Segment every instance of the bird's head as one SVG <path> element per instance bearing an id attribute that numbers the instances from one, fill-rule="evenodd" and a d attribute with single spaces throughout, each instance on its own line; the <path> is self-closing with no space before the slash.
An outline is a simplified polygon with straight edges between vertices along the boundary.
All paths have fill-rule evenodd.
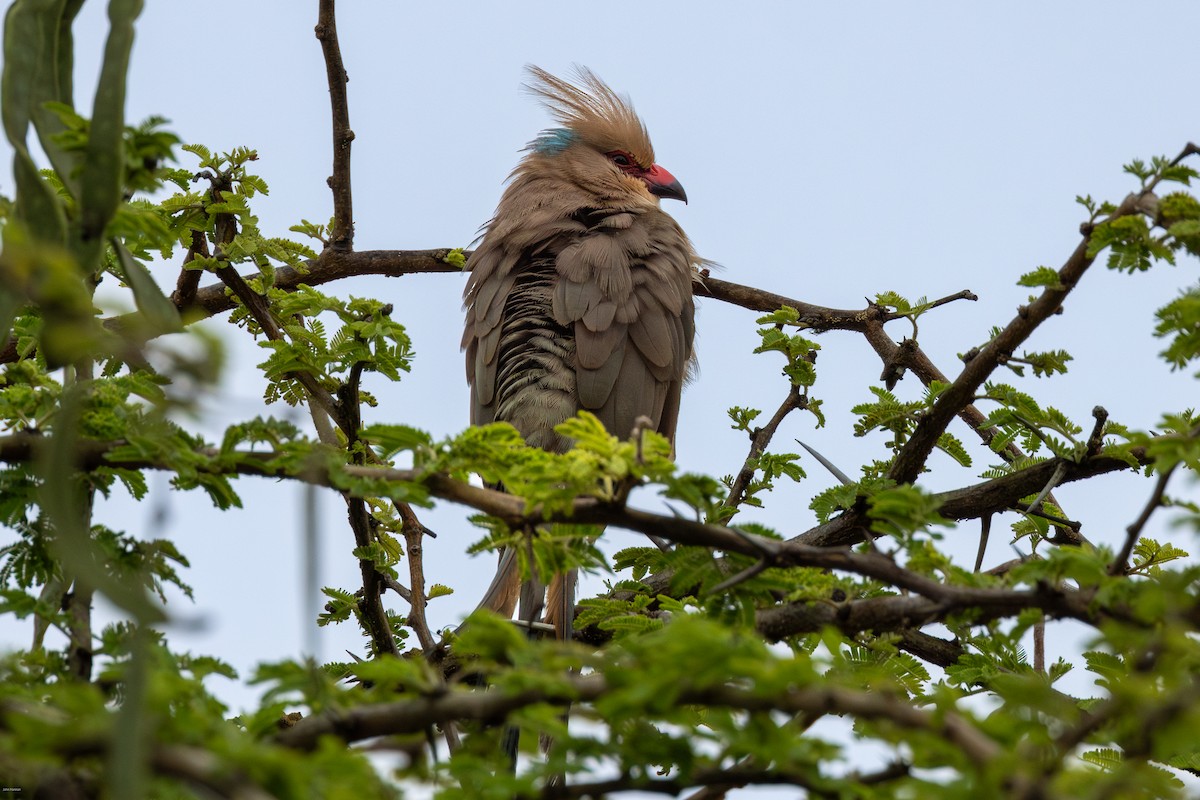
<path id="1" fill-rule="evenodd" d="M 561 125 L 542 132 L 529 146 L 530 154 L 521 167 L 528 169 L 546 169 L 596 195 L 618 201 L 627 196 L 635 196 L 654 203 L 658 197 L 688 201 L 683 187 L 669 171 L 654 162 L 654 152 L 646 129 L 627 98 L 617 94 L 587 68 L 578 68 L 579 85 L 572 84 L 537 67 L 529 66 L 532 82 L 527 86 L 550 110 Z"/>

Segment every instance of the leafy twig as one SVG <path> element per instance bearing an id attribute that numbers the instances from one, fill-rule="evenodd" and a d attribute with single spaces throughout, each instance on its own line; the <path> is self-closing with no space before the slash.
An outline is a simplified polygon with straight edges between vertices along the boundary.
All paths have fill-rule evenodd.
<path id="1" fill-rule="evenodd" d="M 1110 575 L 1116 575 L 1124 573 L 1134 549 L 1142 531 L 1152 515 L 1162 504 L 1166 487 L 1178 464 L 1174 464 L 1159 475 L 1154 488 L 1142 511 L 1134 522 L 1129 525 L 1126 530 L 1126 538 L 1121 549 L 1110 565 L 1108 571 Z"/>
<path id="2" fill-rule="evenodd" d="M 731 484 L 729 493 L 722 505 L 726 508 L 735 509 L 745 500 L 745 494 L 756 471 L 758 460 L 763 454 L 782 421 L 793 411 L 804 407 L 805 399 L 798 386 L 792 386 L 784 400 L 766 425 L 756 429 L 750 435 L 751 443 L 748 455 L 737 475 Z"/>

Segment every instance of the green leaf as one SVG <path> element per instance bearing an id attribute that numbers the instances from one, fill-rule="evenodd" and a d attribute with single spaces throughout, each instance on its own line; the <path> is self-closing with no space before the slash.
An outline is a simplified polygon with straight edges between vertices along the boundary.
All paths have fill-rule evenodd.
<path id="1" fill-rule="evenodd" d="M 735 406 L 727 410 L 728 415 L 733 423 L 732 428 L 736 430 L 749 431 L 751 423 L 761 414 L 761 410 Z"/>
<path id="2" fill-rule="evenodd" d="M 1061 290 L 1063 289 L 1058 272 L 1050 267 L 1040 266 L 1033 271 L 1025 274 L 1020 277 L 1017 283 L 1021 286 L 1035 287 L 1039 286 L 1056 290 Z"/>
<path id="3" fill-rule="evenodd" d="M 1155 328 L 1155 336 L 1162 338 L 1170 337 L 1170 344 L 1161 354 L 1174 369 L 1181 368 L 1200 357 L 1200 284 L 1181 292 L 1180 296 L 1156 311 L 1157 324 Z"/>
<path id="4" fill-rule="evenodd" d="M 868 498 L 868 516 L 871 520 L 872 530 L 885 535 L 906 535 L 933 526 L 950 525 L 950 521 L 936 513 L 941 503 L 935 497 L 912 485 L 901 485 L 877 491 Z"/>
<path id="5" fill-rule="evenodd" d="M 428 433 L 414 427 L 402 425 L 387 425 L 379 424 L 368 426 L 361 431 L 360 438 L 375 445 L 381 458 L 390 461 L 397 453 L 433 447 L 433 441 Z"/>
<path id="6" fill-rule="evenodd" d="M 1157 575 L 1161 573 L 1161 565 L 1176 560 L 1188 557 L 1189 553 L 1168 543 L 1161 543 L 1149 537 L 1141 537 L 1135 546 L 1133 553 L 1134 557 L 1130 572 L 1142 574 Z"/>

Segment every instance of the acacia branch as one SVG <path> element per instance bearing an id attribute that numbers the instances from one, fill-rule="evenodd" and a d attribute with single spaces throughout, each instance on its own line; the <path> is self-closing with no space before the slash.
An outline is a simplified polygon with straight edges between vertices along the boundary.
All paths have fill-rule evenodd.
<path id="1" fill-rule="evenodd" d="M 463 273 L 462 268 L 448 261 L 454 253 L 468 259 L 472 251 L 451 248 L 357 251 L 331 249 L 324 250 L 318 257 L 301 262 L 294 267 L 285 265 L 276 268 L 270 282 L 271 287 L 284 291 L 294 291 L 301 286 L 316 286 L 347 278 L 371 275 L 394 277 L 418 274 Z M 786 305 L 798 309 L 803 324 L 817 332 L 835 330 L 862 331 L 869 321 L 886 321 L 891 317 L 877 305 L 861 310 L 848 310 L 828 308 L 746 286 L 709 277 L 693 284 L 695 294 L 740 306 L 750 310 L 768 313 Z M 171 298 L 178 308 L 191 310 L 187 322 L 230 311 L 237 305 L 220 282 L 197 289 L 190 304 L 177 294 Z M 137 312 L 104 319 L 105 327 L 117 333 L 139 329 L 140 316 Z M 19 360 L 14 336 L 0 353 L 0 364 Z M 247 281 L 260 278 L 258 271 L 242 276 Z"/>
<path id="2" fill-rule="evenodd" d="M 406 555 L 409 565 L 410 581 L 412 586 L 410 600 L 411 608 L 408 621 L 416 634 L 423 650 L 429 654 L 437 645 L 428 626 L 425 613 L 427 600 L 423 562 L 423 539 L 426 531 L 408 504 L 399 503 L 395 504 L 402 520 L 402 534 L 406 543 Z"/>
<path id="3" fill-rule="evenodd" d="M 910 483 L 916 480 L 939 437 L 953 418 L 970 403 L 977 390 L 1003 360 L 1012 356 L 1016 349 L 1046 320 L 1060 311 L 1063 302 L 1096 259 L 1089 251 L 1094 224 L 1084 225 L 1082 239 L 1058 272 L 1057 285 L 1046 287 L 1038 298 L 1027 306 L 1022 306 L 1009 324 L 970 359 L 958 376 L 939 396 L 933 406 L 919 421 L 912 435 L 898 453 L 888 476 L 900 483 Z M 1147 201 L 1161 178 L 1155 177 L 1141 191 L 1129 195 L 1105 221 L 1146 213 Z M 1187 154 L 1186 150 L 1176 159 L 1176 163 Z"/>
<path id="4" fill-rule="evenodd" d="M 775 566 L 810 566 L 838 569 L 884 580 L 933 600 L 960 600 L 959 589 L 906 571 L 889 558 L 877 553 L 856 553 L 836 548 L 842 540 L 853 538 L 857 530 L 840 522 L 847 514 L 783 543 L 729 528 L 615 505 L 586 497 L 574 500 L 570 513 L 551 518 L 519 497 L 460 481 L 441 473 L 354 465 L 336 467 L 348 477 L 421 484 L 434 496 L 482 511 L 517 527 L 553 521 L 610 525 L 638 532 L 654 534 L 682 544 L 708 547 L 758 558 L 769 558 Z M 1046 480 L 1047 473 L 1066 463 L 1064 483 L 1129 468 L 1122 459 L 1102 456 L 1077 463 L 1048 461 L 985 483 L 936 495 L 942 516 L 965 520 L 1004 509 Z M 290 478 L 337 488 L 345 479 L 334 481 L 333 467 L 308 467 L 297 474 L 279 464 L 276 452 L 223 452 L 214 448 L 197 453 L 213 460 L 208 472 Z M 79 441 L 77 462 L 84 471 L 102 466 L 132 469 L 171 469 L 169 464 L 136 458 L 109 461 L 106 455 L 123 442 Z M 0 460 L 16 463 L 31 461 L 47 442 L 39 433 L 21 433 L 0 438 Z M 1085 621 L 1094 618 L 1079 598 L 1058 609 Z M 965 590 L 981 601 L 989 601 L 991 590 Z"/>
<path id="5" fill-rule="evenodd" d="M 866 598 L 842 602 L 824 601 L 808 601 L 770 607 L 757 612 L 755 627 L 768 641 L 774 642 L 832 627 L 851 637 L 864 632 L 882 633 L 892 631 L 915 630 L 925 625 L 945 620 L 948 616 L 973 610 L 972 620 L 981 624 L 1003 617 L 1013 616 L 1028 608 L 1039 608 L 1056 602 L 1052 592 L 993 590 L 989 597 L 958 595 L 952 592 L 937 600 L 911 595 L 896 595 Z M 952 654 L 951 664 L 963 650 L 956 645 L 939 640 L 943 643 L 913 640 L 913 644 L 918 647 L 924 644 L 931 655 L 941 661 Z"/>

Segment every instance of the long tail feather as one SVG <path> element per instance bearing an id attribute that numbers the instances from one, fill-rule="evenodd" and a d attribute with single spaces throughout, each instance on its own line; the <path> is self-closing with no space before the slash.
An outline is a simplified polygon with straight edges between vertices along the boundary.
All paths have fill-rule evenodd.
<path id="1" fill-rule="evenodd" d="M 568 641 L 573 638 L 573 621 L 578 570 L 573 569 L 556 576 L 551 580 L 547 594 L 545 622 L 554 626 L 557 640 Z"/>
<path id="2" fill-rule="evenodd" d="M 519 591 L 521 586 L 518 561 L 515 550 L 506 547 L 500 555 L 497 571 L 479 603 L 477 609 L 487 608 L 506 618 L 510 618 L 517 606 Z"/>

